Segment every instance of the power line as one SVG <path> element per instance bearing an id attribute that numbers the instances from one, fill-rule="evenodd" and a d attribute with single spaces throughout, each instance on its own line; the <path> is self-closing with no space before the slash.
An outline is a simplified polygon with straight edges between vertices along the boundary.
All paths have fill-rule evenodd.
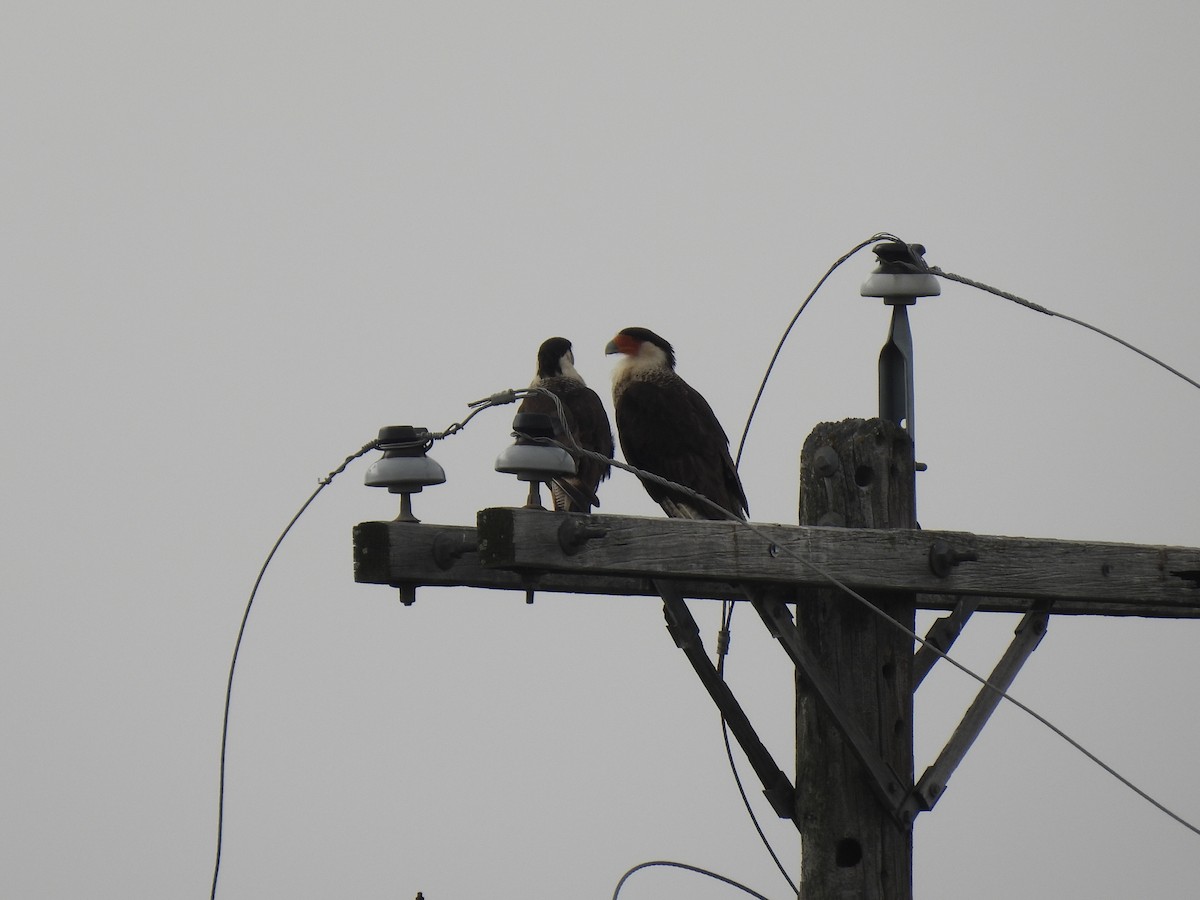
<path id="1" fill-rule="evenodd" d="M 624 874 L 618 883 L 613 894 L 613 900 L 617 900 L 621 889 L 630 876 L 641 870 L 652 867 L 672 867 L 694 872 L 717 880 L 734 887 L 760 900 L 769 900 L 767 898 L 744 885 L 720 874 L 692 865 L 672 861 L 656 860 L 642 863 L 632 868 Z"/>
<path id="2" fill-rule="evenodd" d="M 886 232 L 880 232 L 857 244 L 832 264 L 816 284 L 801 304 L 785 329 L 773 353 L 759 386 L 744 426 L 735 459 L 735 467 L 740 464 L 744 448 L 753 419 L 775 365 L 786 341 L 800 316 L 813 298 L 833 272 L 854 255 L 867 246 L 878 241 L 891 241 L 903 243 L 898 237 Z"/>
<path id="3" fill-rule="evenodd" d="M 319 480 L 318 486 L 301 506 L 277 538 L 261 567 L 252 588 L 241 620 L 229 670 L 224 707 L 220 755 L 217 834 L 215 859 L 210 900 L 215 900 L 222 856 L 225 790 L 229 725 L 233 684 L 240 650 L 250 613 L 265 573 L 280 546 L 292 528 L 325 487 L 348 467 L 350 463 L 378 447 L 379 441 L 375 439 L 365 444 L 357 451 L 345 458 L 341 464 Z M 469 404 L 473 411 L 460 422 L 454 422 L 443 431 L 435 433 L 417 442 L 423 444 L 457 434 L 480 412 L 495 405 L 510 403 L 528 392 L 509 390 L 494 394 L 482 400 Z M 560 417 L 564 416 L 561 404 L 554 397 Z"/>
<path id="4" fill-rule="evenodd" d="M 799 891 L 764 832 L 752 808 L 747 794 L 735 763 L 727 723 L 722 715 L 722 728 L 724 744 L 731 771 L 739 794 L 760 839 L 776 866 L 794 894 L 798 895 Z"/>
<path id="5" fill-rule="evenodd" d="M 982 290 L 1009 300 L 1027 308 L 1049 316 L 1059 318 L 1094 332 L 1140 355 L 1200 390 L 1200 383 L 1147 352 L 1119 337 L 1080 319 L 1052 310 L 1011 293 L 957 274 L 945 272 L 938 267 L 929 267 L 930 272 L 937 276 Z"/>
<path id="6" fill-rule="evenodd" d="M 215 900 L 222 858 L 225 794 L 228 738 L 233 685 L 241 646 L 252 607 L 266 571 L 282 543 L 296 523 L 326 486 L 355 460 L 378 447 L 379 441 L 375 439 L 363 445 L 359 450 L 345 458 L 341 464 L 319 480 L 318 486 L 304 502 L 279 535 L 263 563 L 252 587 L 240 624 L 233 652 L 227 681 L 223 715 L 219 771 L 217 838 L 210 900 Z M 488 408 L 513 402 L 533 391 L 549 393 L 540 389 L 505 390 L 468 405 L 473 411 L 460 422 L 454 422 L 443 431 L 422 438 L 417 444 L 425 444 L 457 434 L 479 413 Z M 550 394 L 555 403 L 559 416 L 565 420 L 565 414 L 558 398 Z"/>
<path id="7" fill-rule="evenodd" d="M 220 755 L 216 852 L 210 897 L 215 900 L 222 856 L 227 750 L 233 684 L 240 650 L 249 617 L 258 590 L 267 569 L 283 541 L 299 519 L 325 487 L 353 461 L 376 448 L 378 442 L 373 440 L 348 457 L 325 477 L 320 479 L 318 486 L 301 506 L 277 538 L 261 567 L 252 588 L 241 620 L 228 674 L 224 707 Z"/>

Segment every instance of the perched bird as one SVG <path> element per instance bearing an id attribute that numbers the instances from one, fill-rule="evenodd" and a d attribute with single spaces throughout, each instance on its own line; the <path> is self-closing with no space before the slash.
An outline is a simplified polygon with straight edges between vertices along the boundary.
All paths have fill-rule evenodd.
<path id="1" fill-rule="evenodd" d="M 613 372 L 613 393 L 617 431 L 627 463 L 694 490 L 739 518 L 745 519 L 749 505 L 729 451 L 729 440 L 706 399 L 675 372 L 675 357 L 672 345 L 649 329 L 634 327 L 621 330 L 606 347 L 606 354 L 624 354 Z M 656 482 L 642 480 L 647 493 L 672 517 L 699 519 L 719 519 L 726 518 L 706 504 Z"/>
<path id="2" fill-rule="evenodd" d="M 538 351 L 536 375 L 530 386 L 550 391 L 561 401 L 569 434 L 580 447 L 611 459 L 614 452 L 614 441 L 610 421 L 600 398 L 584 381 L 575 368 L 571 341 L 562 337 L 552 337 L 543 342 Z M 592 506 L 598 506 L 597 489 L 600 482 L 609 477 L 610 466 L 593 458 L 580 456 L 576 458 L 577 474 L 556 479 L 551 487 L 555 510 L 588 513 Z M 569 447 L 571 442 L 562 433 L 562 423 L 554 400 L 542 394 L 531 394 L 521 404 L 518 413 L 541 413 L 552 418 L 559 441 Z"/>

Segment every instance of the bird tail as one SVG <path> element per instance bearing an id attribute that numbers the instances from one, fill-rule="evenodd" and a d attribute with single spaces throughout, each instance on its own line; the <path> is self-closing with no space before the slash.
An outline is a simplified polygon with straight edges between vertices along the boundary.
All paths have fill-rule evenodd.
<path id="1" fill-rule="evenodd" d="M 658 502 L 669 517 L 698 520 L 723 520 L 727 518 L 707 505 L 687 499 L 664 496 Z M 746 517 L 738 510 L 729 511 L 738 518 L 744 521 Z"/>
<path id="2" fill-rule="evenodd" d="M 599 501 L 594 492 L 590 490 L 576 478 L 556 478 L 552 483 L 551 490 L 556 510 L 588 514 L 593 506 L 599 506 Z"/>

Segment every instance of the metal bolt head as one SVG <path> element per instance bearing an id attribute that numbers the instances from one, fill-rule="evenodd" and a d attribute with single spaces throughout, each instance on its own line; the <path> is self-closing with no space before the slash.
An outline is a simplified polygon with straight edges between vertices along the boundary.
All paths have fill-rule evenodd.
<path id="1" fill-rule="evenodd" d="M 820 477 L 829 478 L 836 474 L 840 466 L 840 459 L 831 446 L 821 446 L 814 455 L 813 463 L 814 469 Z"/>

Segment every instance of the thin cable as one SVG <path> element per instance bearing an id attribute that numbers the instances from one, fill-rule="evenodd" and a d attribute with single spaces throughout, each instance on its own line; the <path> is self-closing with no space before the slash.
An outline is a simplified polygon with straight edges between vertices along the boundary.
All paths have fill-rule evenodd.
<path id="1" fill-rule="evenodd" d="M 745 809 L 760 840 L 782 876 L 794 894 L 799 894 L 798 889 L 766 835 L 751 804 L 738 770 L 732 748 L 727 720 L 722 712 L 721 719 L 722 737 L 731 773 Z M 717 674 L 720 679 L 724 680 L 725 659 L 728 653 L 730 628 L 735 603 L 728 600 L 722 600 L 722 627 L 718 638 L 717 661 Z"/>
<path id="2" fill-rule="evenodd" d="M 220 756 L 219 794 L 216 850 L 210 900 L 215 900 L 222 856 L 225 790 L 229 725 L 233 684 L 239 654 L 250 613 L 258 590 L 267 569 L 281 544 L 295 524 L 324 488 L 352 462 L 378 447 L 378 440 L 372 440 L 344 459 L 339 466 L 320 479 L 317 487 L 287 524 L 272 547 L 257 575 L 241 620 L 229 671 L 225 698 Z M 458 433 L 479 413 L 489 408 L 510 403 L 528 394 L 530 390 L 505 390 L 468 404 L 473 411 L 460 422 L 454 422 L 442 432 L 431 433 L 417 441 L 414 445 L 427 445 L 434 440 L 440 440 Z M 560 418 L 566 419 L 560 402 L 554 397 Z M 541 389 L 530 389 L 544 393 Z"/>
<path id="3" fill-rule="evenodd" d="M 1013 294 L 962 276 L 946 272 L 935 266 L 928 269 L 934 275 L 970 286 L 1009 300 L 1032 310 L 1073 323 L 1111 340 L 1140 355 L 1178 377 L 1200 390 L 1200 383 L 1145 351 L 1119 337 L 1086 322 L 1068 315 L 1054 311 Z"/>
<path id="4" fill-rule="evenodd" d="M 785 329 L 776 347 L 761 381 L 743 429 L 735 459 L 735 468 L 739 465 L 750 428 L 767 383 L 784 345 L 799 317 L 816 294 L 833 272 L 854 255 L 867 246 L 878 241 L 892 241 L 902 243 L 901 239 L 887 232 L 880 232 L 856 245 L 831 265 L 802 303 Z"/>
<path id="5" fill-rule="evenodd" d="M 766 835 L 750 801 L 739 772 L 733 752 L 727 720 L 723 712 L 720 717 L 723 742 L 731 774 L 744 807 L 761 842 L 780 873 L 791 889 L 793 895 L 799 895 L 799 890 Z M 722 600 L 721 617 L 721 627 L 718 634 L 716 671 L 719 678 L 725 681 L 725 663 L 729 651 L 732 617 L 737 604 L 730 600 Z"/>
<path id="6" fill-rule="evenodd" d="M 735 763 L 727 723 L 722 714 L 722 731 L 726 753 L 737 789 L 761 842 L 764 846 L 784 879 L 788 884 L 794 894 L 798 894 L 799 890 L 779 858 L 765 834 L 752 808 L 747 794 Z"/>
<path id="7" fill-rule="evenodd" d="M 522 397 L 526 394 L 526 390 L 507 389 L 468 404 L 472 411 L 463 421 L 452 423 L 445 431 L 431 435 L 435 439 L 442 439 L 458 433 L 479 413 L 496 406 L 509 404 Z"/>
<path id="8" fill-rule="evenodd" d="M 225 699 L 221 742 L 216 853 L 210 898 L 215 900 L 220 869 L 223 840 L 223 828 L 227 749 L 233 683 L 240 649 L 255 596 L 267 569 L 278 549 L 294 525 L 325 487 L 353 461 L 377 447 L 377 441 L 372 440 L 346 459 L 326 476 L 320 479 L 317 487 L 290 520 L 273 545 L 257 575 L 241 620 L 229 671 Z"/>
<path id="9" fill-rule="evenodd" d="M 613 900 L 617 900 L 620 890 L 628 878 L 638 871 L 651 867 L 669 867 L 678 868 L 694 872 L 715 879 L 738 889 L 760 900 L 769 900 L 765 896 L 758 893 L 746 886 L 729 878 L 708 870 L 687 864 L 671 861 L 657 860 L 642 863 L 634 867 L 625 873 L 619 881 L 613 894 Z"/>

